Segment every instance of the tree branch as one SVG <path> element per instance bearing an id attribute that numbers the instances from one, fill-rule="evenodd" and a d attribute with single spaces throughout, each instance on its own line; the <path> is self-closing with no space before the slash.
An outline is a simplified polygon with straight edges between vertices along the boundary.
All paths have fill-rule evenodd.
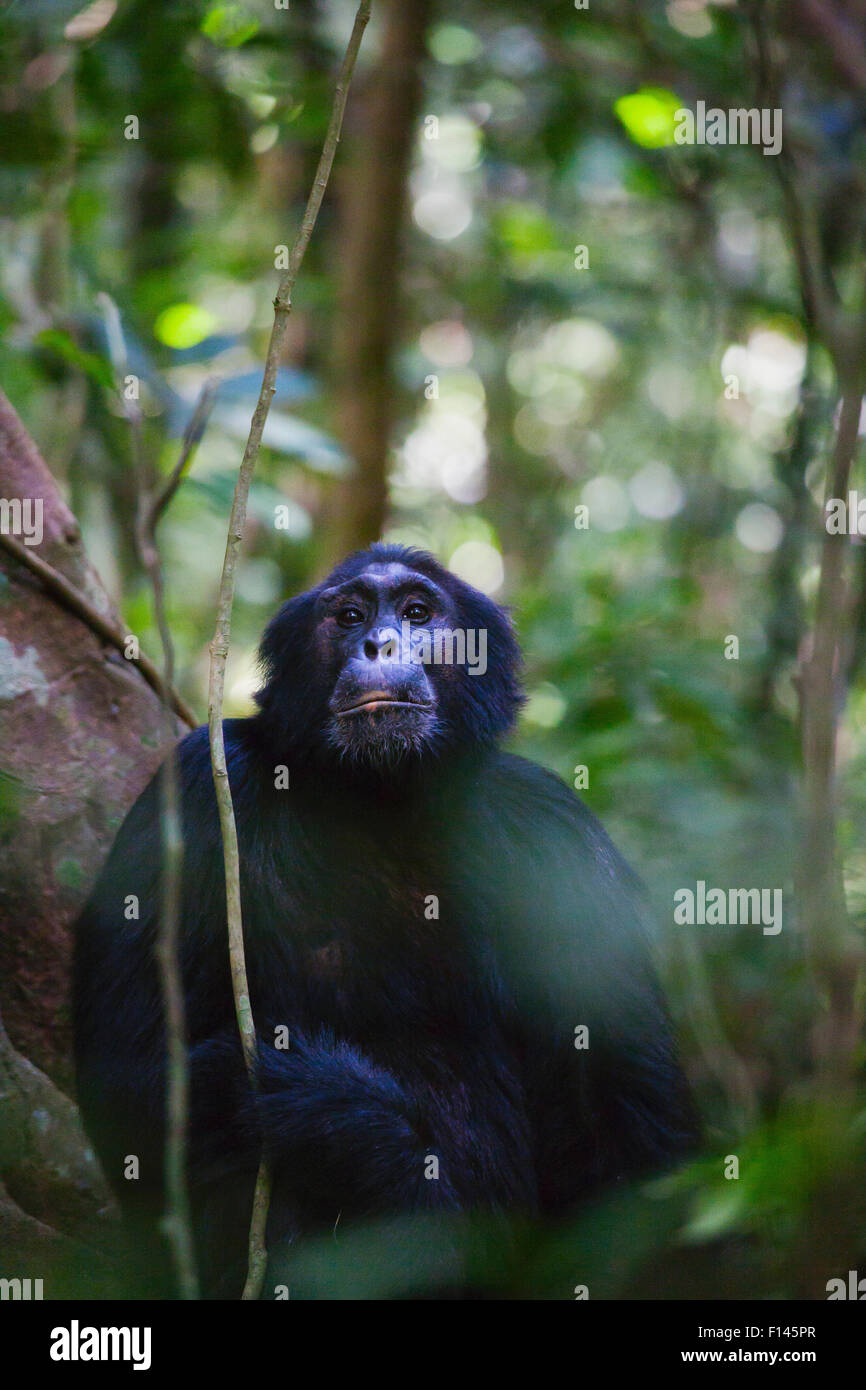
<path id="1" fill-rule="evenodd" d="M 795 0 L 794 11 L 806 28 L 825 43 L 838 73 L 849 86 L 859 93 L 866 91 L 866 52 L 863 29 L 841 10 L 823 0 Z"/>
<path id="2" fill-rule="evenodd" d="M 150 536 L 154 536 L 156 526 L 173 497 L 190 466 L 207 424 L 213 406 L 215 394 L 219 383 L 217 377 L 209 377 L 202 387 L 192 416 L 184 433 L 180 454 L 176 465 L 161 491 L 153 498 L 146 520 L 146 529 Z"/>
<path id="3" fill-rule="evenodd" d="M 0 548 L 4 549 L 40 580 L 44 588 L 66 608 L 77 616 L 93 631 L 125 656 L 127 634 L 109 621 L 62 575 L 30 549 L 10 535 L 0 533 Z M 162 697 L 165 687 L 159 669 L 141 652 L 134 664 L 151 687 Z M 176 691 L 168 690 L 167 697 L 175 713 L 192 729 L 198 728 L 198 722 L 191 710 Z"/>
<path id="4" fill-rule="evenodd" d="M 189 1095 L 189 1075 L 184 996 L 179 957 L 184 843 L 181 820 L 177 749 L 172 745 L 163 765 L 159 784 L 162 869 L 160 880 L 160 909 L 155 947 L 164 1015 L 167 1062 L 165 1110 L 166 1128 L 164 1155 L 165 1211 L 161 1225 L 168 1241 L 181 1298 L 195 1301 L 199 1293 L 186 1172 Z M 156 470 L 145 452 L 143 421 L 136 397 L 128 399 L 124 390 L 128 368 L 128 355 L 119 311 L 109 295 L 98 296 L 105 314 L 111 353 L 117 379 L 119 403 L 129 422 L 137 493 L 134 535 L 139 559 L 149 579 L 164 658 L 164 689 L 170 689 L 174 678 L 174 647 L 166 610 L 162 566 L 155 536 L 156 520 L 179 483 L 204 428 L 210 407 L 201 408 L 208 395 L 203 391 L 184 436 L 179 460 L 160 497 L 156 496 Z M 170 706 L 163 702 L 169 744 L 173 734 Z"/>
<path id="5" fill-rule="evenodd" d="M 845 899 L 843 869 L 837 841 L 836 788 L 836 736 L 845 696 L 845 626 L 849 609 L 845 568 L 850 549 L 846 537 L 830 534 L 824 526 L 817 601 L 809 648 L 801 664 L 800 706 L 803 771 L 803 840 L 798 888 L 802 920 L 814 975 L 824 993 L 825 1008 L 814 1029 L 813 1046 L 821 1084 L 835 1093 L 851 1082 L 859 1035 L 859 984 L 864 952 L 851 933 Z M 832 459 L 826 474 L 825 499 L 845 497 L 857 446 L 861 405 L 866 375 L 866 289 L 857 313 L 847 312 L 841 305 L 817 225 L 802 196 L 797 168 L 781 151 L 776 164 L 792 230 L 803 299 L 809 321 L 831 355 L 838 380 L 840 412 Z M 772 62 L 765 9 L 758 0 L 748 0 L 747 10 L 756 48 L 759 100 L 778 106 L 778 75 Z"/>
<path id="6" fill-rule="evenodd" d="M 155 948 L 165 1015 L 167 1062 L 165 1170 L 166 1208 L 163 1225 L 171 1250 L 182 1299 L 197 1300 L 199 1293 L 186 1172 L 189 1096 L 189 1071 L 184 996 L 179 957 L 184 845 L 181 818 L 177 748 L 171 748 L 163 766 L 161 781 L 161 823 L 163 862 L 159 927 Z M 142 563 L 152 586 L 155 613 L 164 655 L 164 688 L 170 688 L 174 677 L 174 647 L 166 612 L 162 565 L 154 536 L 159 500 L 149 495 L 143 467 L 139 467 L 139 490 L 136 541 Z M 192 421 L 178 463 L 163 497 L 166 502 L 178 484 L 192 451 Z M 164 705 L 167 721 L 171 713 Z M 203 430 L 207 412 L 200 423 Z"/>
<path id="7" fill-rule="evenodd" d="M 838 721 L 844 705 L 845 667 L 843 652 L 846 619 L 850 611 L 845 570 L 850 547 L 847 537 L 824 531 L 818 592 L 810 649 L 802 665 L 800 689 L 805 811 L 804 848 L 809 871 L 802 874 L 803 919 L 809 938 L 814 970 L 827 995 L 827 1012 L 814 1037 L 818 1061 L 834 1086 L 846 1080 L 859 1040 L 858 982 L 864 954 L 850 935 L 836 832 L 836 748 Z M 864 378 L 862 370 L 841 382 L 841 408 L 834 453 L 826 483 L 826 498 L 846 498 L 850 472 L 857 446 Z"/>
<path id="8" fill-rule="evenodd" d="M 236 563 L 244 532 L 249 489 L 275 387 L 278 366 L 286 340 L 293 288 L 321 205 L 338 144 L 350 81 L 364 31 L 369 18 L 371 0 L 361 0 L 337 81 L 330 122 L 302 222 L 274 300 L 274 317 L 258 401 L 254 412 L 234 494 L 219 593 L 215 633 L 211 648 L 208 712 L 211 758 L 225 861 L 227 915 L 231 974 L 239 1029 L 247 1068 L 255 1081 L 256 1036 L 250 1003 L 243 939 L 238 841 L 226 761 L 222 719 L 225 673 L 230 637 Z M 250 1233 L 248 1274 L 242 1298 L 255 1299 L 260 1291 L 266 1267 L 265 1232 L 270 1178 L 267 1164 L 263 1159 L 258 1175 Z"/>
<path id="9" fill-rule="evenodd" d="M 835 356 L 838 334 L 839 297 L 830 267 L 825 256 L 815 213 L 803 194 L 799 172 L 790 151 L 783 146 L 774 162 L 786 207 L 807 319 L 815 331 Z M 779 76 L 772 57 L 763 0 L 749 0 L 747 11 L 755 48 L 758 103 L 774 109 L 782 107 Z"/>

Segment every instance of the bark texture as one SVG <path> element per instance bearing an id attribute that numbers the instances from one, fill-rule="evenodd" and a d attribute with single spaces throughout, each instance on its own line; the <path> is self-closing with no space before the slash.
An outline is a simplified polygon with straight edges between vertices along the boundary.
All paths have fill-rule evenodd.
<path id="1" fill-rule="evenodd" d="M 161 759 L 160 737 L 164 722 L 158 698 L 133 666 L 45 592 L 36 578 L 0 549 L 0 1009 L 13 1044 L 68 1092 L 72 1086 L 68 998 L 72 923 L 127 811 Z M 44 534 L 36 552 L 73 583 L 96 609 L 120 621 L 100 580 L 87 559 L 76 523 L 41 456 L 5 396 L 0 391 L 0 499 L 42 499 Z"/>

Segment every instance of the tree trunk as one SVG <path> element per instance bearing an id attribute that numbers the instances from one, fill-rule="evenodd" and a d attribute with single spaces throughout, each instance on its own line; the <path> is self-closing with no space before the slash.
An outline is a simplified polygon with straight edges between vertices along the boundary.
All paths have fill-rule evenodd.
<path id="1" fill-rule="evenodd" d="M 159 699 L 129 662 L 44 591 L 37 577 L 0 548 L 0 1009 L 14 1045 L 67 1091 L 72 1085 L 68 999 L 72 923 L 103 861 L 123 817 L 161 759 L 161 732 L 165 727 Z M 77 523 L 60 495 L 50 473 L 7 399 L 0 393 L 0 498 L 43 503 L 43 538 L 31 549 L 68 579 L 99 612 L 121 622 L 83 549 Z"/>
<path id="2" fill-rule="evenodd" d="M 326 564 L 380 537 L 387 509 L 387 468 L 392 419 L 391 357 L 399 330 L 399 261 L 409 159 L 423 89 L 421 72 L 426 28 L 432 7 L 430 0 L 417 0 L 412 4 L 386 0 L 381 53 L 368 81 L 359 121 L 352 138 L 356 156 L 342 176 L 341 231 L 337 252 L 340 279 L 335 344 L 336 376 L 335 382 L 338 429 L 348 455 L 355 460 L 355 472 L 335 493 L 328 528 Z"/>

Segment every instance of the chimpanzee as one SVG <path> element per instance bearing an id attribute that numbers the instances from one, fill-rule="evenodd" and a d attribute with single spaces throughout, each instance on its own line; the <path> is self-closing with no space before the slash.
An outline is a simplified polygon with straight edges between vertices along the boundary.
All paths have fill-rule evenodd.
<path id="1" fill-rule="evenodd" d="M 265 632 L 260 654 L 264 680 L 254 717 L 225 721 L 227 759 L 239 839 L 247 971 L 259 1042 L 256 1085 L 248 1083 L 237 1034 L 228 959 L 223 858 L 205 727 L 187 736 L 178 747 L 184 842 L 181 957 L 191 1078 L 188 1171 L 199 1270 L 209 1297 L 236 1297 L 242 1287 L 253 1186 L 262 1146 L 270 1158 L 274 1187 L 267 1230 L 271 1264 L 264 1296 L 273 1297 L 275 1270 L 291 1268 L 292 1240 L 370 1219 L 421 1213 L 488 1213 L 494 1218 L 549 1222 L 613 1184 L 660 1170 L 687 1153 L 695 1137 L 693 1113 L 646 944 L 644 907 L 638 882 L 592 814 L 555 774 L 498 748 L 520 709 L 519 652 L 507 613 L 421 550 L 377 544 L 345 560 L 318 586 L 284 604 Z M 108 1176 L 143 1243 L 155 1242 L 163 1205 L 164 1025 L 155 944 L 160 907 L 161 800 L 158 774 L 130 810 L 78 925 L 75 963 L 75 1041 L 81 1110 Z"/>

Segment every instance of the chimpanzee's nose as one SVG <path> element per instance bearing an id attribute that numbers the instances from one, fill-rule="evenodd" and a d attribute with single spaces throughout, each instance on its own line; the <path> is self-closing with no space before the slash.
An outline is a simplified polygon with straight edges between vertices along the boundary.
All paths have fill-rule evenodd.
<path id="1" fill-rule="evenodd" d="M 369 661 L 390 661 L 399 660 L 400 643 L 395 627 L 386 627 L 375 629 L 363 640 L 362 647 L 364 657 Z"/>

